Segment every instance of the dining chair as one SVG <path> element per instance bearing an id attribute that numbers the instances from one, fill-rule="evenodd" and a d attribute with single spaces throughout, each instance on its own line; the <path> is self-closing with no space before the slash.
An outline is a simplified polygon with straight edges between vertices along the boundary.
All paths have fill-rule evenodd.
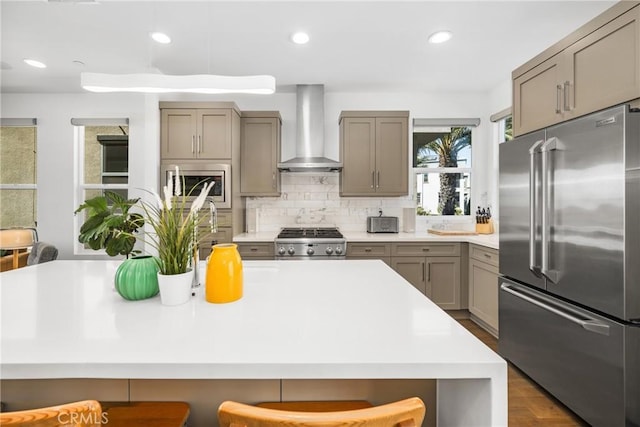
<path id="1" fill-rule="evenodd" d="M 85 427 L 144 427 L 148 426 L 169 427 L 182 427 L 186 425 L 190 410 L 189 404 L 182 402 L 100 402 L 93 400 L 87 400 L 43 408 L 11 412 L 0 412 L 0 426 L 23 427 L 60 427 L 64 426 Z"/>
<path id="2" fill-rule="evenodd" d="M 35 242 L 27 259 L 27 265 L 33 265 L 51 261 L 56 260 L 58 255 L 58 249 L 53 245 L 42 241 L 38 241 L 40 242 Z"/>
<path id="3" fill-rule="evenodd" d="M 319 412 L 311 412 L 289 411 L 254 406 L 232 401 L 225 401 L 218 407 L 218 419 L 220 427 L 273 427 L 285 425 L 290 427 L 303 426 L 321 426 L 326 427 L 352 425 L 357 425 L 361 427 L 416 427 L 421 425 L 427 410 L 422 400 L 416 397 L 403 400 L 368 408 L 343 411 Z"/>
<path id="4" fill-rule="evenodd" d="M 16 269 L 20 267 L 20 253 L 34 245 L 38 240 L 38 235 L 35 228 L 23 227 L 13 227 L 11 228 L 4 228 L 0 229 L 0 249 L 11 251 L 12 255 L 12 269 Z"/>
<path id="5" fill-rule="evenodd" d="M 67 425 L 72 425 L 78 427 L 100 427 L 102 420 L 102 408 L 99 402 L 94 400 L 86 400 L 66 404 L 35 409 L 11 412 L 4 412 L 0 413 L 0 425 L 4 426 L 23 427 L 55 427 Z"/>

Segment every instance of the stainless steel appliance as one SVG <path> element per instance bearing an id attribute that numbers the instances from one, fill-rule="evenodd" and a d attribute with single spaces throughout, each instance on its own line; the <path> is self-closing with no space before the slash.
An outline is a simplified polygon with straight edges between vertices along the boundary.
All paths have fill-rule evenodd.
<path id="1" fill-rule="evenodd" d="M 231 166 L 227 164 L 217 164 L 206 162 L 195 162 L 174 163 L 161 163 L 161 186 L 166 185 L 171 177 L 173 186 L 175 183 L 175 167 L 179 167 L 181 178 L 184 178 L 184 187 L 183 192 L 186 194 L 191 194 L 191 199 L 195 199 L 199 194 L 205 182 L 215 181 L 215 184 L 208 195 L 213 199 L 217 209 L 231 209 Z"/>
<path id="2" fill-rule="evenodd" d="M 399 233 L 399 221 L 398 217 L 378 216 L 367 217 L 367 233 Z"/>
<path id="3" fill-rule="evenodd" d="M 619 106 L 519 137 L 500 146 L 500 205 L 499 352 L 592 426 L 640 426 L 640 112 L 631 112 L 628 106 Z"/>
<path id="4" fill-rule="evenodd" d="M 286 161 L 276 164 L 279 170 L 289 172 L 305 172 L 309 171 L 336 172 L 341 170 L 343 166 L 341 162 L 325 157 L 324 118 L 324 85 L 318 84 L 296 85 L 296 131 L 295 150 L 296 156 Z"/>
<path id="5" fill-rule="evenodd" d="M 275 257 L 277 260 L 292 259 L 306 259 L 310 260 L 323 259 L 344 259 L 346 255 L 346 240 L 340 231 L 334 227 L 327 228 L 283 228 L 275 240 Z"/>

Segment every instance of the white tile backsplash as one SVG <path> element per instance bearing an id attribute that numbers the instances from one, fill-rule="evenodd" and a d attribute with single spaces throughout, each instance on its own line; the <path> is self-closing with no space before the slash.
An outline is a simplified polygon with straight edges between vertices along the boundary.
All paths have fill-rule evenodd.
<path id="1" fill-rule="evenodd" d="M 256 231 L 278 231 L 283 227 L 325 227 L 336 226 L 345 231 L 366 232 L 366 217 L 377 216 L 382 208 L 384 216 L 398 216 L 402 231 L 403 208 L 414 207 L 415 203 L 410 196 L 398 197 L 339 197 L 339 173 L 305 172 L 303 173 L 282 173 L 281 178 L 281 197 L 249 197 L 246 201 L 246 210 L 256 209 Z M 472 219 L 467 217 L 417 216 L 416 221 L 415 232 L 425 232 L 429 228 L 473 230 L 475 226 Z"/>
<path id="2" fill-rule="evenodd" d="M 381 208 L 386 216 L 402 216 L 402 208 L 415 206 L 410 197 L 339 197 L 339 173 L 316 173 L 306 172 L 304 173 L 282 173 L 281 196 L 277 198 L 271 197 L 253 197 L 247 198 L 246 209 L 256 209 L 257 231 L 276 231 L 285 226 L 315 227 L 322 226 L 336 226 L 345 231 L 366 231 L 366 216 L 376 216 Z"/>

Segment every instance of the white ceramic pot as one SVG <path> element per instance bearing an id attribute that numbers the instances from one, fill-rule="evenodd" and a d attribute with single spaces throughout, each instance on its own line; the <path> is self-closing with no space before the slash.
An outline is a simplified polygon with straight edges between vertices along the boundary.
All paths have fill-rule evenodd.
<path id="1" fill-rule="evenodd" d="M 185 273 L 173 275 L 165 275 L 158 273 L 158 283 L 160 294 L 162 304 L 171 306 L 184 304 L 189 301 L 192 295 L 193 270 L 190 270 Z"/>

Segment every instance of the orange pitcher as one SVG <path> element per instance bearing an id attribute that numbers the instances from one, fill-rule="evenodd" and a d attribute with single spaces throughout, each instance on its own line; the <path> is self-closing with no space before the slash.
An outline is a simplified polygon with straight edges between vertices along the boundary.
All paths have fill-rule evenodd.
<path id="1" fill-rule="evenodd" d="M 241 298 L 243 294 L 243 271 L 241 258 L 237 249 L 237 245 L 232 243 L 227 243 L 223 244 L 217 244 L 212 247 L 212 252 L 207 266 L 205 299 L 211 303 L 226 303 L 235 301 Z"/>

